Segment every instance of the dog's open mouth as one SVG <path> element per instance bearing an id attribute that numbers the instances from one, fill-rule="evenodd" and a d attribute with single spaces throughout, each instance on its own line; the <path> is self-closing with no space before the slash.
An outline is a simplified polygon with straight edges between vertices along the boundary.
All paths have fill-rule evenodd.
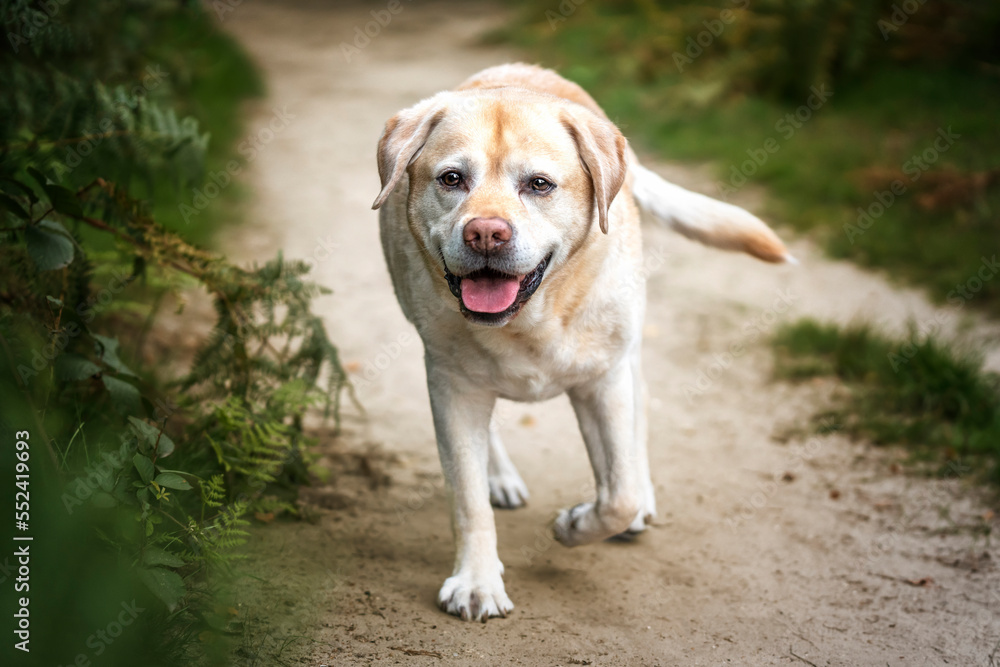
<path id="1" fill-rule="evenodd" d="M 503 273 L 490 268 L 483 268 L 462 277 L 454 275 L 445 267 L 445 277 L 451 291 L 459 300 L 462 312 L 468 319 L 485 324 L 501 324 L 513 317 L 530 298 L 540 285 L 551 255 L 538 264 L 530 273 L 518 276 Z"/>

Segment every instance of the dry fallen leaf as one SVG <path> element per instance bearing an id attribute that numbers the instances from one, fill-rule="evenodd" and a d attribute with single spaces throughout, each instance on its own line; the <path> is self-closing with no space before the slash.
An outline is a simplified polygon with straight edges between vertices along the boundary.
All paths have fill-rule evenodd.
<path id="1" fill-rule="evenodd" d="M 935 582 L 933 578 L 928 576 L 918 579 L 905 579 L 906 583 L 907 583 L 913 586 L 922 587 L 926 587 L 933 586 Z"/>
<path id="2" fill-rule="evenodd" d="M 275 512 L 269 512 L 265 513 L 259 512 L 255 512 L 254 517 L 259 521 L 264 523 L 268 523 L 274 520 L 275 516 Z"/>
<path id="3" fill-rule="evenodd" d="M 532 427 L 536 425 L 537 421 L 533 416 L 529 414 L 525 414 L 519 421 L 520 425 L 526 427 Z"/>

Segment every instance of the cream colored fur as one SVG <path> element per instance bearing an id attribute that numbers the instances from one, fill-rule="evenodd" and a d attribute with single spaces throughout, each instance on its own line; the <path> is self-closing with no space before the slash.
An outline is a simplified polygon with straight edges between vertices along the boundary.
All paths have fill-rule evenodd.
<path id="1" fill-rule="evenodd" d="M 765 224 L 744 210 L 680 189 L 640 166 L 618 130 L 583 90 L 548 70 L 518 63 L 484 70 L 454 91 L 443 92 L 403 111 L 389 121 L 379 143 L 378 162 L 383 187 L 373 207 L 379 208 L 383 248 L 399 303 L 423 339 L 429 391 L 440 458 L 451 495 L 457 560 L 437 599 L 444 610 L 468 620 L 505 615 L 514 607 L 505 591 L 491 504 L 514 508 L 528 500 L 528 490 L 505 451 L 492 417 L 497 398 L 537 402 L 566 392 L 572 402 L 595 474 L 596 496 L 593 501 L 560 511 L 552 526 L 556 539 L 568 546 L 592 543 L 624 532 L 639 533 L 657 512 L 646 452 L 646 399 L 640 358 L 645 302 L 638 204 L 686 235 L 718 247 L 745 251 L 772 262 L 790 259 L 783 245 Z M 487 326 L 463 313 L 445 278 L 445 268 L 459 277 L 477 269 L 482 261 L 463 242 L 464 225 L 479 217 L 507 220 L 515 234 L 499 268 L 510 275 L 526 275 L 549 258 L 540 287 L 514 316 Z M 525 188 L 525 181 L 541 173 L 556 186 L 543 197 Z M 465 188 L 443 188 L 439 176 L 454 169 L 466 176 Z"/>

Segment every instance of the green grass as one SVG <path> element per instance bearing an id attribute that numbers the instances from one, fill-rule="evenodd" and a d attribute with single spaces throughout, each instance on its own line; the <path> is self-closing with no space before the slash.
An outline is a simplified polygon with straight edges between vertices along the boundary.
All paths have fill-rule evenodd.
<path id="1" fill-rule="evenodd" d="M 844 382 L 849 391 L 849 398 L 826 417 L 833 417 L 834 428 L 845 430 L 854 436 L 870 438 L 875 444 L 905 444 L 920 458 L 940 462 L 956 461 L 969 466 L 995 484 L 1000 484 L 1000 377 L 983 371 L 979 359 L 933 338 L 890 339 L 865 326 L 857 325 L 845 328 L 806 319 L 783 327 L 775 336 L 776 375 L 784 379 L 800 380 L 820 376 L 835 376 Z"/>
<path id="2" fill-rule="evenodd" d="M 771 137 L 781 147 L 747 178 L 747 184 L 767 186 L 772 195 L 768 218 L 811 233 L 832 255 L 884 270 L 892 277 L 925 286 L 941 302 L 978 273 L 983 256 L 992 257 L 1000 237 L 1000 133 L 995 130 L 1000 115 L 1000 77 L 985 65 L 965 68 L 928 65 L 904 67 L 883 59 L 832 86 L 833 96 L 790 136 L 775 125 L 807 100 L 808 92 L 783 100 L 755 92 L 762 78 L 751 72 L 754 59 L 766 60 L 775 44 L 754 45 L 747 25 L 769 19 L 744 17 L 732 23 L 718 41 L 726 43 L 679 72 L 672 55 L 702 29 L 700 21 L 718 15 L 719 9 L 689 5 L 639 12 L 587 2 L 553 28 L 540 8 L 527 8 L 516 25 L 495 36 L 525 46 L 536 60 L 586 87 L 636 145 L 666 159 L 713 161 L 721 184 Z M 961 136 L 916 180 L 903 171 L 910 158 L 932 147 L 939 128 L 949 128 Z M 844 228 L 858 223 L 858 207 L 867 208 L 877 202 L 874 192 L 888 190 L 895 177 L 907 188 L 860 236 Z M 1000 279 L 989 279 L 968 299 L 969 305 L 1000 315 Z M 951 201 L 945 191 L 971 187 L 974 173 L 996 172 L 991 185 Z"/>
<path id="3" fill-rule="evenodd" d="M 150 48 L 150 60 L 161 64 L 169 74 L 173 105 L 179 116 L 192 116 L 198 120 L 200 131 L 210 135 L 205 164 L 205 175 L 225 170 L 227 162 L 234 160 L 246 164 L 236 150 L 246 131 L 242 109 L 247 100 L 264 95 L 264 84 L 255 65 L 239 44 L 215 24 L 209 12 L 184 12 L 174 14 L 159 27 L 158 34 Z M 192 206 L 193 194 L 190 187 L 179 188 L 160 182 L 150 194 L 155 219 L 166 228 L 179 233 L 187 240 L 198 245 L 207 246 L 216 230 L 222 225 L 238 222 L 240 211 L 239 204 L 246 196 L 238 184 L 230 183 L 205 209 L 186 221 L 180 210 L 180 203 Z"/>

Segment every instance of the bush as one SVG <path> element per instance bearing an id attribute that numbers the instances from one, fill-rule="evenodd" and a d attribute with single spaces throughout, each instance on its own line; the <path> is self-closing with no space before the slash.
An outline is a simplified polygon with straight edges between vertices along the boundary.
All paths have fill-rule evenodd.
<path id="1" fill-rule="evenodd" d="M 305 280 L 307 265 L 278 258 L 261 266 L 241 268 L 192 245 L 156 221 L 160 192 L 200 183 L 209 142 L 196 119 L 176 113 L 184 100 L 148 59 L 161 27 L 186 22 L 207 30 L 201 9 L 157 2 L 39 4 L 17 1 L 0 4 L 7 40 L 0 57 L 0 275 L 0 437 L 11 444 L 0 468 L 4 480 L 19 480 L 27 497 L 23 535 L 33 535 L 30 579 L 31 655 L 35 664 L 77 664 L 78 656 L 108 664 L 186 665 L 226 661 L 227 641 L 242 621 L 219 597 L 217 576 L 237 563 L 249 512 L 296 511 L 281 486 L 304 479 L 303 414 L 317 406 L 336 419 L 346 377 L 321 321 L 310 310 L 310 299 L 326 291 Z M 143 343 L 157 332 L 159 303 L 197 286 L 213 297 L 218 320 L 188 373 L 170 383 L 163 370 L 141 364 Z M 7 641 L 4 651 L 22 657 Z"/>

